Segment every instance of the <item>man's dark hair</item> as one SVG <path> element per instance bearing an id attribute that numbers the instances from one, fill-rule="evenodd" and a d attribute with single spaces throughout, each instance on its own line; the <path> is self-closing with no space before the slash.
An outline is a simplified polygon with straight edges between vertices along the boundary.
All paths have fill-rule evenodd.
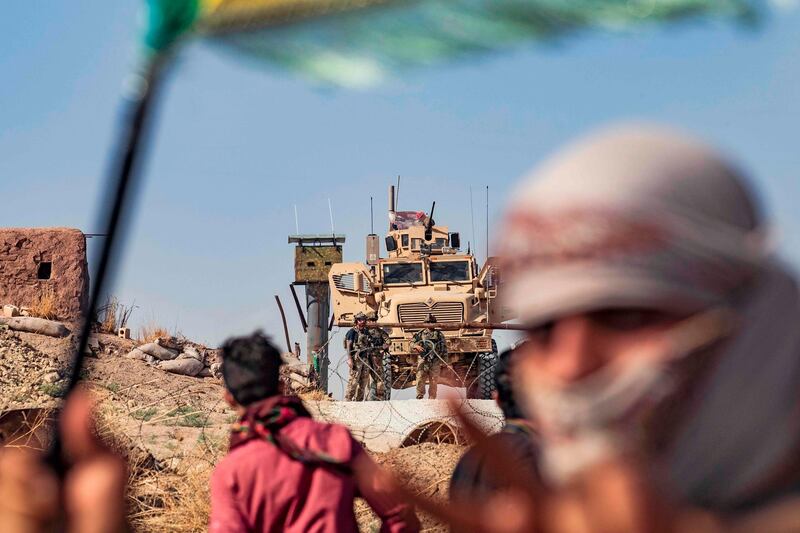
<path id="1" fill-rule="evenodd" d="M 261 331 L 257 331 L 249 336 L 229 338 L 222 347 L 222 363 L 221 368 L 225 386 L 239 404 L 245 406 L 277 394 L 279 390 L 279 372 L 282 361 L 279 351 Z"/>
<path id="2" fill-rule="evenodd" d="M 511 381 L 511 373 L 514 348 L 510 348 L 500 353 L 495 369 L 495 384 L 498 396 L 498 404 L 506 419 L 513 418 L 524 418 L 517 405 L 513 393 Z"/>

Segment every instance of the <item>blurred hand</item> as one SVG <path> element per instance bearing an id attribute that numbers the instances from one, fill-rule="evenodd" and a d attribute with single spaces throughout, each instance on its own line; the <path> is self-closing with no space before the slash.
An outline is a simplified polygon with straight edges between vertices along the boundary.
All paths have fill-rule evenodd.
<path id="1" fill-rule="evenodd" d="M 86 391 L 76 391 L 67 399 L 61 419 L 61 431 L 65 453 L 70 463 L 70 467 L 63 481 L 43 462 L 43 453 L 23 448 L 11 448 L 0 450 L 0 531 L 7 533 L 36 533 L 53 530 L 61 522 L 65 523 L 63 530 L 72 533 L 101 533 L 126 530 L 124 493 L 127 476 L 124 461 L 103 445 L 92 432 L 92 402 Z"/>
<path id="2" fill-rule="evenodd" d="M 634 456 L 616 456 L 581 471 L 567 484 L 557 487 L 547 486 L 538 478 L 522 471 L 512 458 L 516 455 L 501 441 L 490 440 L 469 418 L 456 401 L 451 403 L 451 408 L 458 418 L 465 433 L 486 459 L 485 468 L 497 478 L 505 481 L 509 486 L 490 497 L 479 500 L 442 502 L 418 493 L 396 481 L 398 489 L 408 501 L 450 523 L 454 531 L 490 533 L 719 533 L 723 531 L 720 520 L 706 512 L 678 506 L 655 488 L 643 464 Z M 747 533 L 774 529 L 747 529 Z"/>

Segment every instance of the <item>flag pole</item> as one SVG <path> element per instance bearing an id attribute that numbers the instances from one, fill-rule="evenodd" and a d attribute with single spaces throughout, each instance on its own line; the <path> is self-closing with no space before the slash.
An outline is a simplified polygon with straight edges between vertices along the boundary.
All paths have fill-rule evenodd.
<path id="1" fill-rule="evenodd" d="M 103 294 L 113 276 L 117 257 L 121 248 L 120 243 L 126 214 L 130 213 L 133 197 L 132 192 L 141 173 L 143 151 L 146 147 L 148 125 L 168 54 L 155 54 L 146 59 L 143 64 L 132 76 L 125 88 L 120 127 L 106 181 L 106 196 L 104 204 L 110 207 L 100 216 L 106 237 L 104 241 L 93 277 L 88 307 L 81 321 L 79 338 L 72 359 L 64 395 L 68 398 L 79 382 L 89 338 L 92 332 L 93 319 L 98 310 Z M 63 474 L 64 469 L 60 436 L 56 430 L 48 454 L 48 462 Z"/>

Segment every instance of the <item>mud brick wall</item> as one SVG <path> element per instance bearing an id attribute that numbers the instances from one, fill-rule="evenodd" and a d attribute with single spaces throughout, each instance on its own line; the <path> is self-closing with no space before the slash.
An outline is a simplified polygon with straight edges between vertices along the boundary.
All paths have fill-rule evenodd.
<path id="1" fill-rule="evenodd" d="M 64 320 L 77 320 L 88 307 L 89 280 L 85 237 L 80 230 L 65 228 L 0 228 L 0 303 L 31 307 L 44 293 L 52 291 L 55 297 L 57 318 Z"/>

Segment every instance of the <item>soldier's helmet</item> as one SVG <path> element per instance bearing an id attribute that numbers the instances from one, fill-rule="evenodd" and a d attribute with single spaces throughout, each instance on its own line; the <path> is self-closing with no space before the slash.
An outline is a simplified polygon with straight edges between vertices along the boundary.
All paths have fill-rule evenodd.
<path id="1" fill-rule="evenodd" d="M 357 322 L 362 321 L 366 322 L 367 321 L 367 317 L 365 313 L 361 312 L 358 312 L 354 317 L 355 321 Z"/>
<path id="2" fill-rule="evenodd" d="M 437 323 L 437 320 L 435 316 L 431 313 L 429 313 L 426 318 L 425 323 Z"/>

